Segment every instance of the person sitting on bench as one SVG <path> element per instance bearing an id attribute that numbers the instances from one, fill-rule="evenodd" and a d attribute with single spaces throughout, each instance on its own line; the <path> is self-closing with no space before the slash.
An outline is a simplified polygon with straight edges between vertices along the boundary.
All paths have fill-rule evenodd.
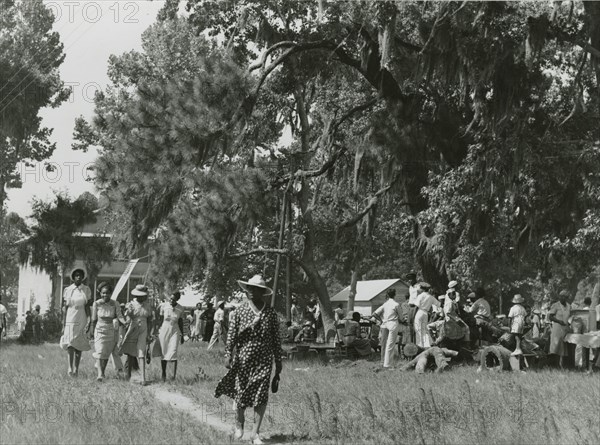
<path id="1" fill-rule="evenodd" d="M 361 316 L 359 312 L 353 312 L 352 319 L 345 321 L 345 328 L 343 337 L 343 341 L 346 347 L 355 349 L 360 356 L 367 356 L 371 354 L 373 349 L 370 340 L 362 337 L 360 324 Z"/>

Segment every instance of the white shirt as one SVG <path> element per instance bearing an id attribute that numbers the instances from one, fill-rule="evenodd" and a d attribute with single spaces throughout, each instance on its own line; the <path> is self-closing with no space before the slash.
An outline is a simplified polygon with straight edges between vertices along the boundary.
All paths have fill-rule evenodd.
<path id="1" fill-rule="evenodd" d="M 382 325 L 388 322 L 398 322 L 401 316 L 400 312 L 401 312 L 400 304 L 390 297 L 385 303 L 376 310 L 373 314 L 381 317 L 382 321 Z"/>
<path id="2" fill-rule="evenodd" d="M 491 311 L 490 304 L 484 298 L 480 298 L 475 301 L 469 310 L 469 312 L 473 313 L 477 316 L 488 318 L 492 317 L 491 316 Z"/>
<path id="3" fill-rule="evenodd" d="M 224 310 L 218 308 L 215 313 L 213 318 L 215 322 L 219 322 L 220 323 L 224 321 Z"/>
<path id="4" fill-rule="evenodd" d="M 439 310 L 439 302 L 437 299 L 427 292 L 422 292 L 418 297 L 416 301 L 416 305 L 419 309 L 424 311 L 428 313 L 432 306 Z"/>
<path id="5" fill-rule="evenodd" d="M 418 296 L 418 287 L 416 286 L 410 286 L 409 289 L 409 296 L 408 303 L 412 305 L 416 305 L 416 303 Z"/>

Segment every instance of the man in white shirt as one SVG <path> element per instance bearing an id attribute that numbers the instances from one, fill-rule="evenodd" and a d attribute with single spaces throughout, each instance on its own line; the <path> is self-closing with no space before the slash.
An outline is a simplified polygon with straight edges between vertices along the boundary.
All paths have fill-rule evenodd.
<path id="1" fill-rule="evenodd" d="M 224 345 L 226 344 L 226 337 L 224 337 L 225 331 L 223 325 L 225 313 L 224 311 L 225 301 L 221 301 L 217 303 L 218 310 L 217 308 L 213 317 L 214 322 L 214 326 L 213 333 L 208 345 L 207 350 L 211 350 L 215 345 L 221 337 Z"/>
<path id="2" fill-rule="evenodd" d="M 394 289 L 389 289 L 386 294 L 387 301 L 374 312 L 371 318 L 377 317 L 381 319 L 380 336 L 381 355 L 382 365 L 385 368 L 390 368 L 396 348 L 396 344 L 398 337 L 399 322 L 401 317 L 401 308 L 399 303 L 394 300 L 396 292 Z"/>
<path id="3" fill-rule="evenodd" d="M 478 288 L 474 294 L 476 299 L 472 306 L 469 308 L 467 308 L 467 311 L 473 314 L 476 320 L 477 326 L 483 325 L 484 324 L 491 319 L 491 308 L 489 302 L 485 298 L 485 293 L 483 288 Z"/>

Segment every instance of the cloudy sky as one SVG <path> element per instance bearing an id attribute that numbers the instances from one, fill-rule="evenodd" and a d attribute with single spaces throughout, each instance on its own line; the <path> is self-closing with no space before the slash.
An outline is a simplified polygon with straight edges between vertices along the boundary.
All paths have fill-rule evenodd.
<path id="1" fill-rule="evenodd" d="M 85 191 L 95 192 L 93 185 L 85 180 L 87 167 L 97 156 L 96 152 L 81 153 L 71 149 L 74 120 L 81 115 L 89 119 L 93 114 L 93 97 L 96 90 L 104 87 L 109 82 L 106 74 L 108 57 L 112 54 L 120 54 L 141 48 L 141 33 L 154 22 L 157 14 L 164 2 L 160 0 L 140 0 L 136 1 L 120 0 L 76 1 L 44 0 L 48 7 L 52 9 L 56 16 L 55 29 L 60 34 L 66 57 L 60 69 L 62 78 L 72 91 L 70 99 L 58 108 L 42 110 L 43 124 L 54 129 L 52 139 L 57 145 L 56 151 L 48 161 L 57 167 L 55 172 L 46 172 L 42 163 L 33 167 L 21 167 L 20 172 L 23 183 L 22 189 L 8 189 L 8 211 L 14 211 L 26 218 L 31 213 L 31 198 L 50 199 L 56 191 L 67 191 L 73 198 Z"/>

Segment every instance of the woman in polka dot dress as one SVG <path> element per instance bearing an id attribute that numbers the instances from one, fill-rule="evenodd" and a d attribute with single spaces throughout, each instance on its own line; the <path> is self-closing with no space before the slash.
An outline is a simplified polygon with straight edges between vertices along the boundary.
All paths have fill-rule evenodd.
<path id="1" fill-rule="evenodd" d="M 226 350 L 228 372 L 218 384 L 215 393 L 215 397 L 226 395 L 234 399 L 237 412 L 235 433 L 234 438 L 240 440 L 243 434 L 246 407 L 253 407 L 256 414 L 254 428 L 251 438 L 253 444 L 263 444 L 258 432 L 265 413 L 267 404 L 273 360 L 276 366 L 274 381 L 278 381 L 282 367 L 281 358 L 282 354 L 277 315 L 270 306 L 267 297 L 273 294 L 260 275 L 256 275 L 247 282 L 237 281 L 248 295 L 248 300 L 234 311 L 228 334 Z"/>

